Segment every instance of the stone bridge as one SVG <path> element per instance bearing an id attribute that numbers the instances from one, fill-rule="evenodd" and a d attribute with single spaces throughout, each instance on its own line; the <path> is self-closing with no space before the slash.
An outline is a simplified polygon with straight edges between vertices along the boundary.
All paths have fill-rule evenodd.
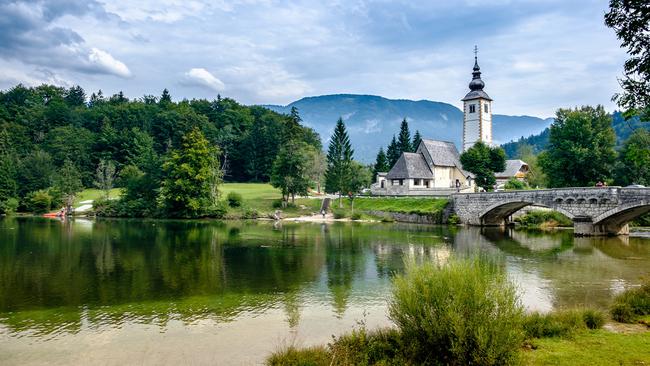
<path id="1" fill-rule="evenodd" d="M 588 188 L 571 188 L 519 191 L 473 193 L 460 193 L 452 195 L 453 208 L 463 224 L 482 226 L 498 226 L 506 224 L 512 214 L 524 207 L 531 205 L 546 207 L 562 213 L 571 219 L 574 223 L 574 233 L 579 236 L 598 235 L 620 235 L 629 233 L 628 222 L 641 215 L 650 211 L 650 188 L 593 187 Z"/>

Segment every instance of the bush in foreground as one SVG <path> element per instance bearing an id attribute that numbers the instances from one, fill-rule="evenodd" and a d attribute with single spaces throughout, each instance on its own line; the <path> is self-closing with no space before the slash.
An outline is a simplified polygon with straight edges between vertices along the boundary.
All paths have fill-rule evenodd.
<path id="1" fill-rule="evenodd" d="M 453 259 L 445 265 L 426 263 L 420 266 L 410 265 L 405 275 L 397 277 L 394 282 L 393 299 L 389 306 L 390 316 L 402 333 L 404 344 L 408 345 L 407 354 L 409 359 L 421 364 L 438 363 L 457 365 L 475 364 L 486 365 L 500 365 L 516 363 L 519 349 L 523 341 L 522 322 L 524 310 L 518 299 L 515 287 L 507 278 L 504 270 L 494 262 L 482 257 L 465 259 Z"/>
<path id="2" fill-rule="evenodd" d="M 242 195 L 236 192 L 229 192 L 227 195 L 227 201 L 229 206 L 233 208 L 236 208 L 241 206 L 243 201 Z"/>
<path id="3" fill-rule="evenodd" d="M 650 282 L 648 282 L 639 288 L 627 290 L 615 298 L 610 310 L 612 318 L 617 321 L 627 323 L 635 323 L 641 316 L 650 315 Z"/>
<path id="4" fill-rule="evenodd" d="M 605 315 L 599 311 L 587 309 L 583 310 L 575 309 L 542 314 L 543 313 L 534 312 L 526 315 L 523 324 L 523 328 L 527 338 L 565 337 L 571 335 L 576 331 L 588 329 L 599 329 L 605 324 Z"/>

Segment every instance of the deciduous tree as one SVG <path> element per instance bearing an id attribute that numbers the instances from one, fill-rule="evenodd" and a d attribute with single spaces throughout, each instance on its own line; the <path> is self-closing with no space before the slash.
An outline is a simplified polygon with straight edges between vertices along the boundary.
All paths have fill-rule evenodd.
<path id="1" fill-rule="evenodd" d="M 500 172 L 505 170 L 505 153 L 503 149 L 499 147 L 491 147 L 480 141 L 473 146 L 461 154 L 460 159 L 463 169 L 475 174 L 475 184 L 487 191 L 491 191 L 496 183 L 495 172 Z"/>

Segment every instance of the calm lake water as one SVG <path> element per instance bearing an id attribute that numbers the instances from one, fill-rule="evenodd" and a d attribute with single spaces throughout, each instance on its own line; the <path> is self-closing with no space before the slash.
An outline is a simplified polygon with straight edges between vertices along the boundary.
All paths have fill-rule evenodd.
<path id="1" fill-rule="evenodd" d="M 37 218 L 0 218 L 0 364 L 186 365 L 258 364 L 272 351 L 286 344 L 310 345 L 327 343 L 333 334 L 345 333 L 362 322 L 371 327 L 391 325 L 386 315 L 392 275 L 403 271 L 405 258 L 443 260 L 453 253 L 481 250 L 502 258 L 508 272 L 520 288 L 522 301 L 528 309 L 543 310 L 579 306 L 606 307 L 616 294 L 650 276 L 650 237 L 574 238 L 571 231 L 547 233 L 495 229 L 455 228 L 397 224 L 314 224 L 230 223 L 186 221 L 77 220 L 66 222 Z"/>

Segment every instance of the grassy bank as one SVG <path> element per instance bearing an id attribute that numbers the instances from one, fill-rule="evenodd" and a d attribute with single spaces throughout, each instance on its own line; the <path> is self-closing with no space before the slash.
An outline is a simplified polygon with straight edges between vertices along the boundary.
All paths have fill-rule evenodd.
<path id="1" fill-rule="evenodd" d="M 571 227 L 573 224 L 571 219 L 559 212 L 548 210 L 531 210 L 531 211 L 521 216 L 515 218 L 515 222 L 523 227 L 544 229 L 558 227 Z"/>
<path id="2" fill-rule="evenodd" d="M 369 331 L 362 325 L 350 333 L 334 338 L 328 345 L 301 349 L 292 346 L 276 352 L 267 359 L 267 365 L 474 365 L 604 365 L 617 364 L 642 365 L 650 362 L 650 331 L 643 325 L 625 326 L 626 333 L 602 329 L 607 319 L 606 314 L 596 310 L 582 309 L 557 311 L 545 314 L 535 313 L 525 314 L 513 284 L 507 278 L 503 265 L 480 256 L 453 257 L 445 263 L 435 264 L 430 262 L 419 265 L 409 264 L 406 274 L 396 277 L 393 286 L 393 296 L 389 303 L 389 314 L 396 327 Z M 621 329 L 620 323 L 611 323 L 608 328 Z M 638 305 L 638 290 L 631 296 Z"/>

